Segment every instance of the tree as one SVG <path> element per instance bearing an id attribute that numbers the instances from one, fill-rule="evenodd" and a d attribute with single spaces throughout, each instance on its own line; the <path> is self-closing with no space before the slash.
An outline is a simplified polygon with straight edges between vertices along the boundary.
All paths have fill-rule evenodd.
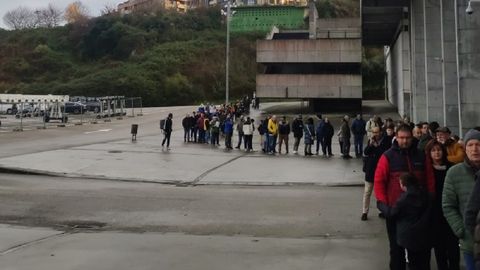
<path id="1" fill-rule="evenodd" d="M 33 11 L 28 8 L 24 7 L 21 6 L 6 13 L 3 18 L 5 24 L 9 27 L 15 30 L 34 28 L 36 25 L 36 17 Z"/>
<path id="2" fill-rule="evenodd" d="M 75 1 L 67 6 L 64 16 L 66 21 L 69 23 L 73 23 L 80 22 L 87 20 L 89 16 L 89 12 L 86 6 L 80 1 Z"/>
<path id="3" fill-rule="evenodd" d="M 117 13 L 117 9 L 114 5 L 110 4 L 105 4 L 102 10 L 101 11 L 101 15 L 104 16 L 116 15 L 118 12 Z"/>
<path id="4" fill-rule="evenodd" d="M 39 26 L 44 27 L 51 28 L 59 25 L 62 20 L 62 11 L 50 3 L 46 8 L 39 10 L 35 11 L 36 16 L 37 18 L 37 22 Z"/>

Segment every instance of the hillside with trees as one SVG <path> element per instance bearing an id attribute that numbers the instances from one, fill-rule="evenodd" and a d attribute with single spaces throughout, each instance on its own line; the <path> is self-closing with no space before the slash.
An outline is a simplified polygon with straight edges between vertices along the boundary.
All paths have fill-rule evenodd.
<path id="1" fill-rule="evenodd" d="M 38 94 L 61 94 L 95 96 L 102 95 L 142 96 L 146 106 L 174 105 L 189 104 L 204 100 L 222 100 L 225 92 L 225 45 L 226 31 L 218 8 L 192 10 L 186 14 L 159 10 L 154 14 L 134 14 L 123 16 L 112 14 L 90 19 L 81 19 L 65 25 L 51 28 L 41 27 L 10 31 L 0 30 L 0 92 Z M 231 34 L 231 43 L 230 90 L 233 97 L 254 91 L 257 68 L 255 60 L 255 40 L 263 37 L 265 33 L 252 33 L 248 34 Z"/>
<path id="2" fill-rule="evenodd" d="M 142 97 L 145 106 L 181 105 L 209 100 L 222 101 L 225 95 L 225 52 L 226 28 L 219 8 L 197 9 L 184 14 L 162 9 L 120 16 L 107 6 L 101 17 L 91 18 L 80 2 L 73 2 L 64 13 L 64 17 L 69 23 L 63 26 L 58 25 L 58 13 L 50 6 L 41 11 L 13 10 L 22 13 L 29 12 L 30 16 L 23 20 L 13 20 L 12 31 L 0 30 L 0 93 L 53 94 L 65 94 L 73 96 L 92 96 L 121 95 Z M 253 93 L 257 71 L 255 41 L 264 37 L 265 33 L 231 33 L 230 66 L 230 94 L 233 98 Z M 363 84 L 371 89 L 383 91 L 383 52 L 378 49 L 365 53 L 368 58 L 364 64 L 364 73 L 376 78 L 376 82 Z M 352 16 L 359 11 L 353 7 L 353 0 L 321 0 L 317 2 L 322 17 L 335 17 Z"/>

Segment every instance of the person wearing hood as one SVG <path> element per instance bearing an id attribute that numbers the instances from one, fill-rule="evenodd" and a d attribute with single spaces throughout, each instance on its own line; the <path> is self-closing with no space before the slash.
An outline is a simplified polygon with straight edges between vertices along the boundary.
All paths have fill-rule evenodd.
<path id="1" fill-rule="evenodd" d="M 472 223 L 471 219 L 472 211 L 466 212 L 468 202 L 475 184 L 475 175 L 480 169 L 480 132 L 473 129 L 466 133 L 464 139 L 466 156 L 464 161 L 450 168 L 446 174 L 442 198 L 442 206 L 444 215 L 453 231 L 460 241 L 460 248 L 463 253 L 465 265 L 467 270 L 475 270 L 473 254 L 473 242 L 472 231 L 468 229 Z M 463 220 L 467 217 L 467 229 Z"/>

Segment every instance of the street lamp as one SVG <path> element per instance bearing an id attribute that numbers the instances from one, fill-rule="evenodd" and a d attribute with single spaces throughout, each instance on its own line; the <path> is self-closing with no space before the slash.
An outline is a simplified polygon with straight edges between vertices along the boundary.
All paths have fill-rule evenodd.
<path id="1" fill-rule="evenodd" d="M 231 15 L 233 15 L 231 12 L 231 5 L 230 1 L 232 0 L 227 0 L 226 11 L 226 12 L 222 9 L 221 11 L 222 15 L 226 16 L 227 31 L 226 40 L 226 74 L 225 85 L 226 89 L 225 104 L 226 106 L 229 102 L 229 64 L 230 44 L 230 23 Z M 234 7 L 236 6 L 234 2 Z"/>

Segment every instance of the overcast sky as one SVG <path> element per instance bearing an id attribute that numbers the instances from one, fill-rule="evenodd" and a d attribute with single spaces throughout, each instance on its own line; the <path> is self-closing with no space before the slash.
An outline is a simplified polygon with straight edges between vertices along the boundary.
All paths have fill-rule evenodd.
<path id="1" fill-rule="evenodd" d="M 5 13 L 20 6 L 29 7 L 27 8 L 36 9 L 48 6 L 49 2 L 61 9 L 64 10 L 66 6 L 70 3 L 74 2 L 76 0 L 0 0 L 0 28 L 6 28 L 6 27 L 3 21 L 3 17 Z M 127 0 L 80 0 L 89 10 L 91 15 L 96 16 L 100 15 L 100 11 L 106 4 L 115 6 L 120 3 Z"/>

